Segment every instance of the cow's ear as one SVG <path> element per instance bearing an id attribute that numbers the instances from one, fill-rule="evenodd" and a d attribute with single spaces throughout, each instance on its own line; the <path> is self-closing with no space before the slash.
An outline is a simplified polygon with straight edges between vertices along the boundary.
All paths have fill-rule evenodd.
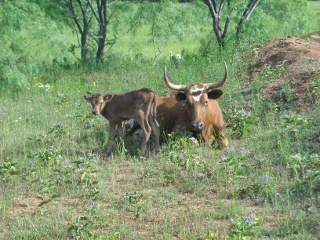
<path id="1" fill-rule="evenodd" d="M 209 92 L 208 93 L 208 98 L 211 99 L 217 99 L 222 96 L 223 92 L 223 91 L 219 89 L 215 89 Z"/>
<path id="2" fill-rule="evenodd" d="M 93 97 L 91 96 L 84 96 L 84 99 L 89 102 L 91 102 Z"/>
<path id="3" fill-rule="evenodd" d="M 186 96 L 184 92 L 175 92 L 170 95 L 170 96 L 174 98 L 174 99 L 178 101 L 182 101 L 186 99 Z"/>
<path id="4" fill-rule="evenodd" d="M 112 101 L 110 100 L 114 97 L 113 96 L 112 94 L 105 94 L 103 97 L 103 98 L 105 102 L 110 101 Z"/>

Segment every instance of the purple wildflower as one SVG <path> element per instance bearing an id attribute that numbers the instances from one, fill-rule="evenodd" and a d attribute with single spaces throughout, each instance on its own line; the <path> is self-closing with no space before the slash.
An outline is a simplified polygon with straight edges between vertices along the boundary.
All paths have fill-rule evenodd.
<path id="1" fill-rule="evenodd" d="M 228 152 L 235 152 L 235 149 L 232 147 L 227 147 L 226 150 Z"/>
<path id="2" fill-rule="evenodd" d="M 245 221 L 250 222 L 253 220 L 251 216 L 247 216 L 243 219 L 245 219 Z"/>
<path id="3" fill-rule="evenodd" d="M 95 206 L 95 202 L 92 201 L 88 201 L 88 206 L 92 207 Z"/>
<path id="4" fill-rule="evenodd" d="M 241 114 L 246 116 L 250 116 L 251 112 L 250 114 L 250 111 L 245 111 L 243 108 L 241 111 Z"/>
<path id="5" fill-rule="evenodd" d="M 267 175 L 263 175 L 265 176 L 261 176 L 259 179 L 260 181 L 265 182 L 269 180 L 269 176 Z"/>
<path id="6" fill-rule="evenodd" d="M 246 149 L 245 150 L 241 150 L 241 153 L 247 156 L 251 154 L 250 150 Z"/>
<path id="7" fill-rule="evenodd" d="M 64 166 L 68 165 L 68 160 L 66 159 L 60 163 L 62 164 L 60 165 L 64 165 Z"/>
<path id="8" fill-rule="evenodd" d="M 30 162 L 30 166 L 31 168 L 35 167 L 35 163 L 34 162 Z"/>
<path id="9" fill-rule="evenodd" d="M 254 214 L 250 215 L 252 216 L 249 215 L 244 218 L 246 220 L 244 221 L 250 222 L 254 221 L 256 217 L 256 215 Z"/>

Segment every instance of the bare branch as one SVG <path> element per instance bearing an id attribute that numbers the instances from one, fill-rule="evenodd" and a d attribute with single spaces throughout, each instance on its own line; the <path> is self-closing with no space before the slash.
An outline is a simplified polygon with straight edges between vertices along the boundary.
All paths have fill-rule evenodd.
<path id="1" fill-rule="evenodd" d="M 256 7 L 257 5 L 260 1 L 261 0 L 250 0 L 250 1 L 247 6 L 246 10 L 244 12 L 242 17 L 239 22 L 237 29 L 236 35 L 239 36 L 240 32 L 241 33 L 243 25 L 245 24 Z"/>

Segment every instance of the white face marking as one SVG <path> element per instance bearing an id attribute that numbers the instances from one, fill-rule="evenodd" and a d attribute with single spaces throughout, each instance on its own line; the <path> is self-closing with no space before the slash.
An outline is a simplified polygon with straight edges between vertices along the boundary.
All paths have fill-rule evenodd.
<path id="1" fill-rule="evenodd" d="M 196 102 L 199 102 L 203 92 L 204 92 L 205 89 L 203 88 L 198 88 L 198 87 L 194 85 L 194 86 L 191 87 L 190 90 L 191 93 L 193 98 Z"/>

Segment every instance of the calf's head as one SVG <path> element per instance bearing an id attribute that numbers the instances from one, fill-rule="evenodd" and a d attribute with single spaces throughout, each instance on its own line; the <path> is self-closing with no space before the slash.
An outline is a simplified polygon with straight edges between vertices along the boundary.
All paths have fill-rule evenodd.
<path id="1" fill-rule="evenodd" d="M 218 99 L 223 93 L 223 91 L 215 88 L 219 88 L 225 84 L 228 78 L 228 72 L 226 63 L 224 63 L 225 69 L 225 75 L 222 81 L 218 82 L 203 84 L 204 83 L 199 83 L 184 85 L 175 85 L 170 82 L 167 76 L 165 67 L 164 72 L 164 79 L 168 87 L 173 90 L 180 91 L 175 94 L 176 100 L 181 101 L 185 101 L 189 113 L 191 118 L 191 128 L 194 130 L 199 131 L 205 128 L 205 111 L 207 111 L 209 99 Z"/>
<path id="2" fill-rule="evenodd" d="M 84 99 L 90 103 L 92 107 L 92 113 L 95 115 L 99 115 L 105 106 L 105 104 L 111 100 L 113 96 L 114 95 L 108 94 L 103 95 L 101 94 L 94 94 L 96 95 L 88 96 L 84 96 Z"/>

